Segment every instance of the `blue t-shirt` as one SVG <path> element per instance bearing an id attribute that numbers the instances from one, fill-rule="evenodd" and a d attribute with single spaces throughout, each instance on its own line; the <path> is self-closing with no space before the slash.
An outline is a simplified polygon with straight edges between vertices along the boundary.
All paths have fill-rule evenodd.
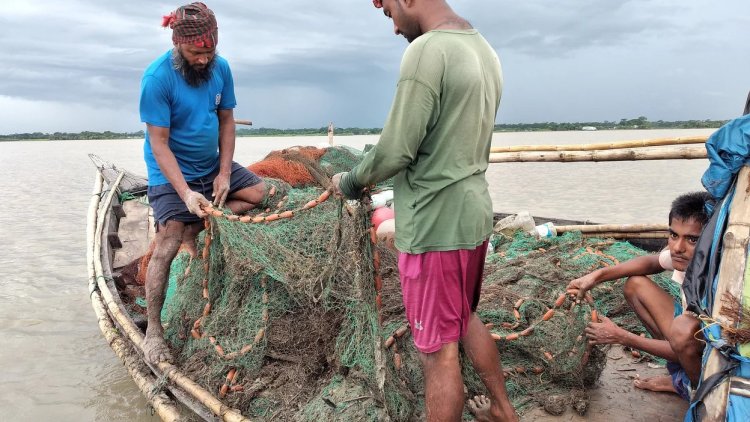
<path id="1" fill-rule="evenodd" d="M 141 121 L 154 126 L 170 128 L 169 146 L 174 155 L 186 181 L 195 180 L 217 170 L 219 163 L 219 154 L 218 147 L 219 137 L 218 110 L 233 109 L 236 105 L 232 75 L 227 61 L 216 55 L 211 79 L 197 88 L 190 86 L 173 66 L 172 59 L 172 49 L 156 60 L 146 70 L 141 81 L 140 113 Z M 162 173 L 152 153 L 148 132 L 146 131 L 144 147 L 144 156 L 147 167 L 149 187 L 169 183 Z"/>

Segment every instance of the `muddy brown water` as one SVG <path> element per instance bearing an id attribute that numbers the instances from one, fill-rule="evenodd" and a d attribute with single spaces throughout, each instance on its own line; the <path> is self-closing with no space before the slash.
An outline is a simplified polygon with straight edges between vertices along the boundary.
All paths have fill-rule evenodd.
<path id="1" fill-rule="evenodd" d="M 68 421 L 95 420 L 140 422 L 157 420 L 122 366 L 101 336 L 88 298 L 85 262 L 85 235 L 86 213 L 95 171 L 86 154 L 94 153 L 136 173 L 145 174 L 141 140 L 107 140 L 96 141 L 0 142 L 0 192 L 4 193 L 0 205 L 0 398 L 0 421 L 30 421 L 45 420 Z M 528 211 L 535 215 L 611 223 L 665 223 L 671 200 L 680 193 L 701 189 L 700 178 L 707 166 L 707 160 L 609 163 L 538 163 L 494 164 L 487 172 L 495 211 L 503 212 Z M 573 144 L 711 134 L 713 130 L 619 131 L 507 133 L 494 134 L 494 145 L 529 144 Z M 246 164 L 261 159 L 271 150 L 298 145 L 327 146 L 327 136 L 277 138 L 242 138 L 237 141 L 236 161 Z M 336 137 L 334 142 L 359 147 L 378 141 L 375 136 Z M 630 387 L 618 387 L 611 399 L 626 398 Z"/>

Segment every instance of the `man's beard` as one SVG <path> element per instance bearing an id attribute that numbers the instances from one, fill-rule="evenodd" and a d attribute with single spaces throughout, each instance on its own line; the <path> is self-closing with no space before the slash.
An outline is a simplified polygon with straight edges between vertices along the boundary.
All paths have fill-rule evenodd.
<path id="1" fill-rule="evenodd" d="M 208 82 L 211 78 L 211 74 L 214 65 L 214 61 L 213 57 L 203 68 L 197 68 L 189 64 L 189 63 L 178 49 L 173 50 L 172 59 L 174 69 L 178 71 L 189 85 L 193 87 L 198 87 L 204 83 Z"/>

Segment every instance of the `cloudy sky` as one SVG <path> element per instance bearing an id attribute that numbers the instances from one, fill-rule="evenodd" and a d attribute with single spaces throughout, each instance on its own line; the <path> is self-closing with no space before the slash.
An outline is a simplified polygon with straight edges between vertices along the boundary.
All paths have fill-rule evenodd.
<path id="1" fill-rule="evenodd" d="M 750 0 L 450 0 L 452 7 L 481 31 L 497 51 L 503 64 L 505 87 L 498 123 L 543 122 L 617 121 L 644 115 L 651 120 L 727 119 L 739 116 L 750 88 Z M 238 101 L 235 117 L 253 120 L 256 127 L 295 128 L 326 126 L 330 120 L 340 127 L 381 127 L 391 102 L 405 40 L 393 35 L 391 23 L 368 0 L 270 1 L 205 0 L 218 17 L 220 36 L 219 51 L 232 65 Z M 160 27 L 161 17 L 183 3 L 146 0 L 1 0 L 4 7 L 0 18 L 2 54 L 0 75 L 0 134 L 28 132 L 135 131 L 142 129 L 137 108 L 141 73 L 151 61 L 171 47 L 171 32 Z"/>

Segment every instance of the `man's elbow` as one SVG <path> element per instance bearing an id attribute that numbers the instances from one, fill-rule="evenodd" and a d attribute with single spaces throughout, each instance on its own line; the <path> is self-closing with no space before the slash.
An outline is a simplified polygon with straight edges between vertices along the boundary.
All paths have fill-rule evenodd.
<path id="1" fill-rule="evenodd" d="M 375 165 L 391 174 L 391 176 L 408 167 L 412 163 L 414 162 L 415 158 L 408 154 L 394 155 L 385 155 L 380 157 L 376 156 L 374 161 Z"/>

